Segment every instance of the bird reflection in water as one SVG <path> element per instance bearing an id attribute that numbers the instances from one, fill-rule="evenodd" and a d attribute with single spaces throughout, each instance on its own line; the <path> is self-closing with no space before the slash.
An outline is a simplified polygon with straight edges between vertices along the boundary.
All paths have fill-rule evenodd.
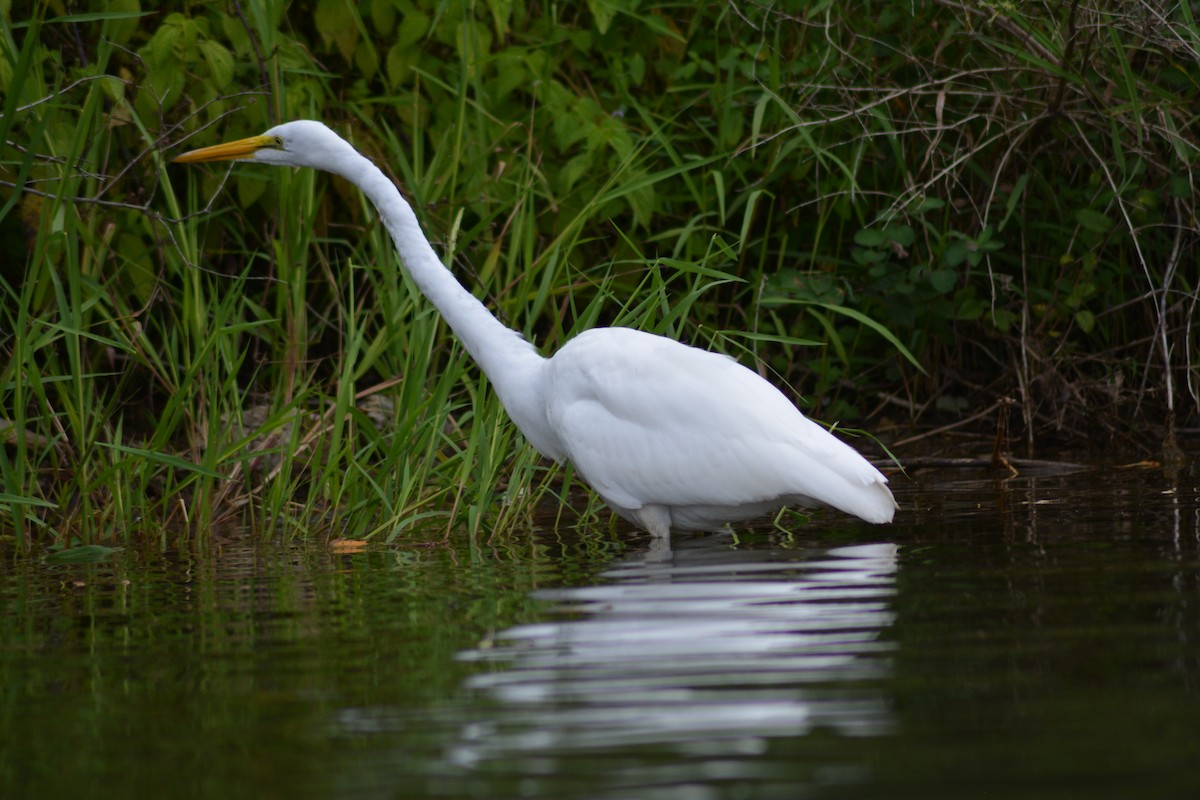
<path id="1" fill-rule="evenodd" d="M 591 770 L 574 762 L 604 755 L 594 780 L 629 785 L 610 767 L 628 757 L 663 768 L 683 756 L 695 770 L 695 758 L 750 778 L 763 771 L 777 775 L 780 765 L 764 757 L 772 742 L 801 737 L 820 728 L 847 737 L 882 735 L 893 727 L 883 683 L 890 676 L 892 644 L 882 636 L 892 623 L 898 548 L 891 542 L 815 551 L 731 549 L 726 536 L 685 537 L 673 548 L 637 554 L 603 574 L 604 584 L 538 592 L 538 597 L 557 604 L 548 621 L 507 629 L 491 646 L 464 653 L 462 659 L 491 663 L 496 670 L 475 675 L 468 685 L 496 702 L 495 712 L 466 726 L 450 757 L 457 764 L 474 768 L 557 772 Z"/>

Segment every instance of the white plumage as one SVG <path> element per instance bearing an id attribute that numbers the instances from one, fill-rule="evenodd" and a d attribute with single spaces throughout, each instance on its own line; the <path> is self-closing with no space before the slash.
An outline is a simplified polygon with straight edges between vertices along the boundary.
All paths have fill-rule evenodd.
<path id="1" fill-rule="evenodd" d="M 340 175 L 360 188 L 371 199 L 393 239 L 404 266 L 423 293 L 433 303 L 490 380 L 518 428 L 541 454 L 561 462 L 569 459 L 581 477 L 620 515 L 657 536 L 668 536 L 671 529 L 713 530 L 770 512 L 783 505 L 828 505 L 873 523 L 890 523 L 897 507 L 883 475 L 846 444 L 807 418 L 775 387 L 729 357 L 690 347 L 665 337 L 625 328 L 597 328 L 578 335 L 547 359 L 517 333 L 503 326 L 444 266 L 425 237 L 409 204 L 380 169 L 320 122 L 298 121 L 276 126 L 260 136 L 190 152 L 175 159 L 180 162 L 244 160 L 321 169 Z"/>

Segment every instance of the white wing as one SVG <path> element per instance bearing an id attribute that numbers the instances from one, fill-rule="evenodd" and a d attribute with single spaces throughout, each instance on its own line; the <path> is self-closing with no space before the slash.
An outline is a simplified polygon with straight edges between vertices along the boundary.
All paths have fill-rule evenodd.
<path id="1" fill-rule="evenodd" d="M 547 414 L 577 470 L 608 502 L 633 510 L 652 503 L 675 507 L 739 507 L 771 501 L 827 504 L 872 521 L 890 521 L 895 505 L 883 476 L 854 450 L 805 417 L 776 388 L 730 358 L 683 345 L 665 338 L 624 328 L 588 330 L 564 346 L 549 362 Z"/>

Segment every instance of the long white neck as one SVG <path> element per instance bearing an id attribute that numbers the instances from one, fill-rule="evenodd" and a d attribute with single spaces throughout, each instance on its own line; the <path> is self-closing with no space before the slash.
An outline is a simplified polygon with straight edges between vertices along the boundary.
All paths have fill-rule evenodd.
<path id="1" fill-rule="evenodd" d="M 420 290 L 437 309 L 466 349 L 492 383 L 509 414 L 530 443 L 544 455 L 560 461 L 566 453 L 545 420 L 544 359 L 529 341 L 497 320 L 480 301 L 464 288 L 444 265 L 427 240 L 411 207 L 387 176 L 368 159 L 354 151 L 354 158 L 341 159 L 336 172 L 359 187 L 373 203 L 392 238 L 403 265 Z"/>

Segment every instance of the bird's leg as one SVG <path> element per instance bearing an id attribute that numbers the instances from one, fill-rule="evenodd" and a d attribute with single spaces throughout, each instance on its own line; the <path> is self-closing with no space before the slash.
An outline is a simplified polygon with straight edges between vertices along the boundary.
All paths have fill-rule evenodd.
<path id="1" fill-rule="evenodd" d="M 637 524 L 656 537 L 670 538 L 671 518 L 668 507 L 661 505 L 646 505 L 632 513 L 636 520 Z"/>

